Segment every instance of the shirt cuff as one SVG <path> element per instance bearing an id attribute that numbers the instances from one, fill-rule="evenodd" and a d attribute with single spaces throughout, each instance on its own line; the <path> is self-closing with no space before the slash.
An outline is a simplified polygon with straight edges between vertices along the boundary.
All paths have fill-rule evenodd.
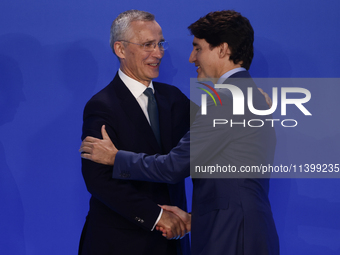
<path id="1" fill-rule="evenodd" d="M 160 219 L 162 215 L 163 211 L 162 207 L 159 215 L 152 229 L 150 230 L 153 231 Z"/>

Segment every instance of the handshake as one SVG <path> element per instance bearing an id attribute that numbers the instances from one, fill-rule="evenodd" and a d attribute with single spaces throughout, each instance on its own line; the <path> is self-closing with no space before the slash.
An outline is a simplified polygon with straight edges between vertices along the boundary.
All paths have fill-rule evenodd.
<path id="1" fill-rule="evenodd" d="M 165 205 L 161 206 L 160 206 L 163 210 L 163 211 L 162 215 L 156 226 L 156 230 L 161 231 L 163 236 L 167 238 L 168 239 L 178 239 L 183 237 L 188 233 L 191 231 L 191 214 L 188 213 L 182 210 L 176 206 L 172 206 Z"/>
<path id="2" fill-rule="evenodd" d="M 162 205 L 164 206 L 160 206 L 163 210 L 162 215 L 156 226 L 156 230 L 161 231 L 163 236 L 169 239 L 178 239 L 183 237 L 191 231 L 191 214 L 188 213 L 175 206 Z M 113 166 L 115 162 L 115 158 L 118 151 L 114 144 L 112 142 L 110 138 L 105 129 L 105 125 L 102 125 L 101 131 L 103 139 L 99 139 L 92 137 L 86 137 L 82 143 L 79 150 L 81 153 L 81 157 L 99 163 Z"/>

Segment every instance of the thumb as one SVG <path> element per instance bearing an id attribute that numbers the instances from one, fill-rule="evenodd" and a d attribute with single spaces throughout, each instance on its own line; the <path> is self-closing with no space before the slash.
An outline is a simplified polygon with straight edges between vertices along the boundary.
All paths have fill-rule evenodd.
<path id="1" fill-rule="evenodd" d="M 103 139 L 104 140 L 110 139 L 106 131 L 105 126 L 104 124 L 101 129 L 101 131 Z"/>
<path id="2" fill-rule="evenodd" d="M 162 209 L 173 212 L 173 206 L 165 205 L 159 205 Z"/>

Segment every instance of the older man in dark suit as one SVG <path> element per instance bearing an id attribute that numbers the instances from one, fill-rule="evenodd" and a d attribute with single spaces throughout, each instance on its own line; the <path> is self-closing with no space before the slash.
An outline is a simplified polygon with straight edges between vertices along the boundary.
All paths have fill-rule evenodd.
<path id="1" fill-rule="evenodd" d="M 120 68 L 112 82 L 89 100 L 84 109 L 82 140 L 89 135 L 101 139 L 100 126 L 105 125 L 109 136 L 119 149 L 129 150 L 151 154 L 160 153 L 167 153 L 178 143 L 180 139 L 189 129 L 189 108 L 190 102 L 184 94 L 177 88 L 169 85 L 151 81 L 158 76 L 161 60 L 167 47 L 167 43 L 164 39 L 161 28 L 152 14 L 142 11 L 132 10 L 120 14 L 114 21 L 111 28 L 110 43 L 113 51 L 120 60 Z M 186 210 L 186 201 L 183 181 L 174 185 L 126 180 L 115 180 L 111 178 L 113 168 L 84 159 L 82 159 L 82 172 L 88 190 L 91 194 L 90 209 L 83 230 L 80 242 L 79 251 L 80 255 L 128 254 L 139 255 L 180 254 L 189 254 L 188 237 L 181 240 L 167 240 L 160 232 L 155 229 L 156 225 L 174 233 L 177 237 L 185 235 L 185 226 L 181 219 L 173 213 L 160 208 L 158 204 L 171 204 Z"/>

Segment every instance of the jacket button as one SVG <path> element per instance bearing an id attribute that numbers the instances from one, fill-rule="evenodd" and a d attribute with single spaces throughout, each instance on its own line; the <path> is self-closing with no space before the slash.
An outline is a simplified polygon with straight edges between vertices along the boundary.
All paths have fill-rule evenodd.
<path id="1" fill-rule="evenodd" d="M 138 217 L 135 217 L 135 220 L 141 223 L 144 223 L 144 220 Z"/>

